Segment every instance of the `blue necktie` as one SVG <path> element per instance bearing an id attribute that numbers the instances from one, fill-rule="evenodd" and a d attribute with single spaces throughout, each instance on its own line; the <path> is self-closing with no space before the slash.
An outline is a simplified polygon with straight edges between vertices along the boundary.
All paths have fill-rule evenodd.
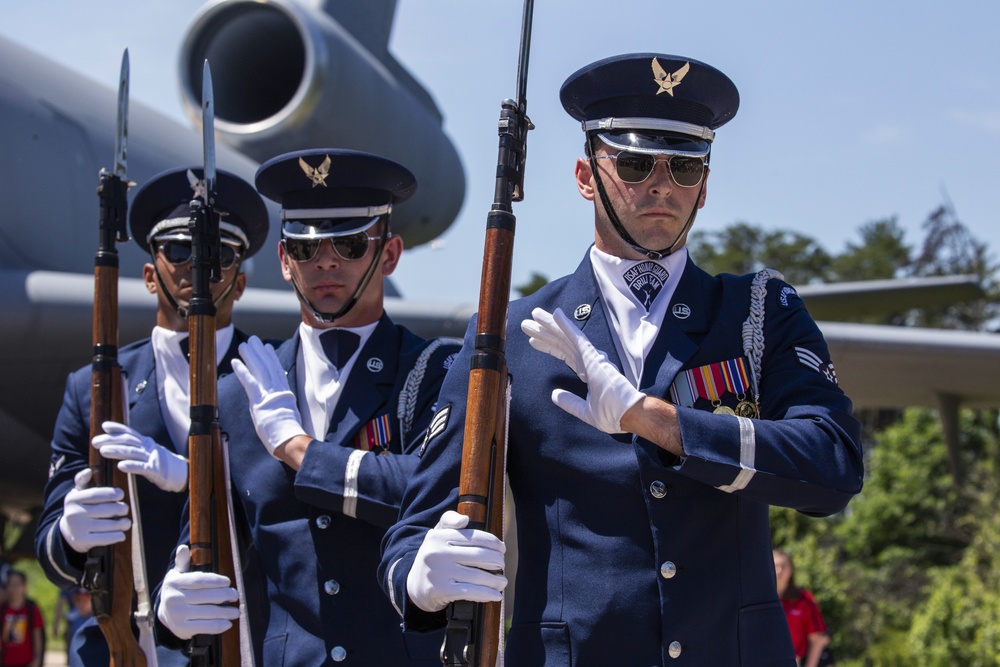
<path id="1" fill-rule="evenodd" d="M 331 329 L 320 334 L 320 341 L 325 354 L 329 362 L 339 370 L 346 364 L 358 348 L 360 341 L 360 336 L 353 332 L 342 329 Z"/>

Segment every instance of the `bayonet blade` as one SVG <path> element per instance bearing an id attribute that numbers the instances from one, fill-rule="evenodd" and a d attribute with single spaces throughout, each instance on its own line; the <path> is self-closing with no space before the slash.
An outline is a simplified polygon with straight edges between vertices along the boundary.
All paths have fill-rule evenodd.
<path id="1" fill-rule="evenodd" d="M 127 182 L 127 139 L 128 131 L 127 127 L 128 117 L 129 81 L 130 70 L 128 49 L 125 49 L 122 57 L 118 95 L 117 122 L 117 131 L 115 139 L 114 173 L 123 181 Z"/>
<path id="2" fill-rule="evenodd" d="M 214 136 L 214 100 L 211 73 L 209 63 L 206 58 L 203 68 L 202 99 L 203 144 L 204 156 L 204 179 L 206 203 L 209 203 L 208 198 L 214 197 L 216 174 L 216 168 Z"/>

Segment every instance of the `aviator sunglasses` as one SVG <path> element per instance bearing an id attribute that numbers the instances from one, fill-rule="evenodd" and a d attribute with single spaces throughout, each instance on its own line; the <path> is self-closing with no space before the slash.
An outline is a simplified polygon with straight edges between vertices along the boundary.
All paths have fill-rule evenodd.
<path id="1" fill-rule="evenodd" d="M 192 257 L 192 242 L 185 240 L 166 240 L 157 243 L 157 252 L 163 256 L 166 261 L 173 265 L 181 265 L 191 261 Z M 240 257 L 240 251 L 235 247 L 226 243 L 220 243 L 220 267 L 224 270 L 230 269 L 236 264 Z"/>
<path id="2" fill-rule="evenodd" d="M 678 186 L 688 188 L 695 187 L 700 184 L 704 175 L 706 164 L 704 158 L 681 155 L 672 155 L 668 157 L 661 157 L 624 151 L 614 155 L 595 155 L 595 159 L 615 159 L 617 176 L 624 182 L 634 184 L 643 183 L 653 172 L 657 162 L 666 162 L 672 179 Z"/>
<path id="3" fill-rule="evenodd" d="M 384 236 L 370 236 L 364 231 L 342 236 L 311 238 L 285 238 L 282 242 L 289 257 L 296 262 L 305 262 L 314 259 L 317 254 L 322 243 L 328 239 L 331 243 L 334 250 L 339 257 L 345 260 L 358 260 L 367 254 L 370 242 L 389 238 L 393 234 L 388 234 Z"/>

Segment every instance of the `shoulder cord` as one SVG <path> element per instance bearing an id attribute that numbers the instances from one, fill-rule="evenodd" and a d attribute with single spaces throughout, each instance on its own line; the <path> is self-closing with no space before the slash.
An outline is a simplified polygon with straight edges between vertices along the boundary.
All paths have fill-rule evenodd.
<path id="1" fill-rule="evenodd" d="M 750 290 L 750 304 L 749 315 L 742 327 L 743 350 L 751 365 L 751 381 L 754 394 L 754 403 L 760 411 L 759 391 L 761 372 L 761 363 L 765 347 L 763 328 L 765 317 L 765 308 L 766 286 L 769 279 L 774 278 L 783 279 L 783 275 L 776 270 L 765 268 L 760 271 L 754 276 Z"/>
<path id="2" fill-rule="evenodd" d="M 399 421 L 400 439 L 400 448 L 405 447 L 405 435 L 412 426 L 420 386 L 423 380 L 430 357 L 442 344 L 461 344 L 461 341 L 454 338 L 438 338 L 433 341 L 423 350 L 409 373 L 399 396 L 397 410 L 397 417 Z"/>

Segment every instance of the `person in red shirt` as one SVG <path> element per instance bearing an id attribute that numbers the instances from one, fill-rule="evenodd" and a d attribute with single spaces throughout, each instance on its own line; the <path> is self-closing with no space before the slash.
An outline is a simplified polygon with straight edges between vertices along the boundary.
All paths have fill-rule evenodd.
<path id="1" fill-rule="evenodd" d="M 41 667 L 44 654 L 44 622 L 36 604 L 26 596 L 26 576 L 22 572 L 14 570 L 10 572 L 7 585 L 7 600 L 0 609 L 0 620 L 2 627 L 0 634 L 0 666 L 5 667 Z"/>
<path id="2" fill-rule="evenodd" d="M 798 664 L 802 667 L 832 667 L 832 663 L 826 650 L 830 639 L 818 605 L 809 591 L 796 585 L 794 579 L 794 566 L 791 556 L 785 552 L 775 549 L 773 553 L 778 593 L 781 599 L 791 635 Z"/>

